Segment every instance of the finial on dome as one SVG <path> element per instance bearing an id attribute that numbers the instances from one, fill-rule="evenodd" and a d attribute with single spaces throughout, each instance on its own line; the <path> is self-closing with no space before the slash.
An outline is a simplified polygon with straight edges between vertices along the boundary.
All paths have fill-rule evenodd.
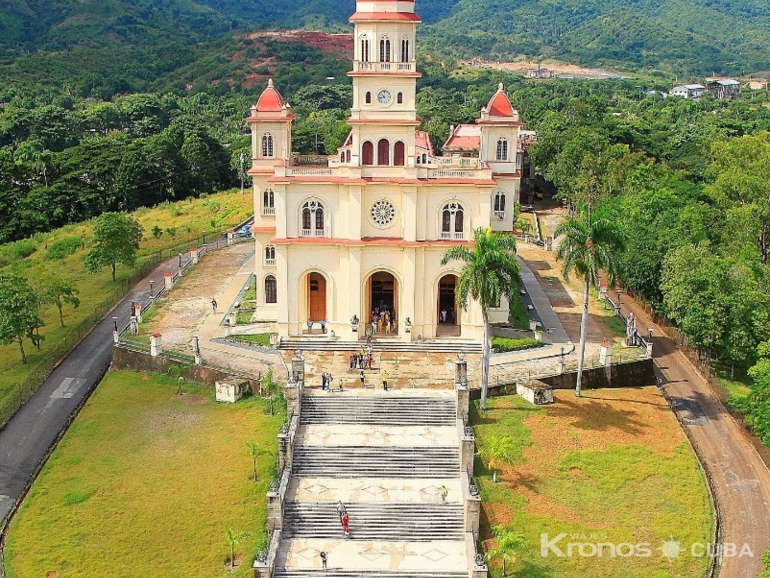
<path id="1" fill-rule="evenodd" d="M 504 86 L 503 82 L 500 82 L 498 86 L 498 90 L 499 92 L 503 92 L 504 90 Z"/>
<path id="2" fill-rule="evenodd" d="M 268 81 L 268 88 L 273 88 L 274 86 L 272 78 L 271 77 Z"/>

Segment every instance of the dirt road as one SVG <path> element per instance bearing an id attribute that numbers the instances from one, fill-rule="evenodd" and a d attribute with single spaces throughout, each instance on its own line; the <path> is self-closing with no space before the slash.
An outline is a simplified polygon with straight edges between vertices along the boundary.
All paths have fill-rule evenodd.
<path id="1" fill-rule="evenodd" d="M 700 459 L 712 482 L 721 516 L 721 529 L 720 542 L 723 546 L 719 578 L 755 578 L 761 570 L 760 556 L 770 547 L 770 473 L 755 449 L 713 392 L 671 340 L 665 337 L 654 337 L 653 353 L 663 385 L 698 452 Z M 656 336 L 662 336 L 663 332 L 654 324 L 644 310 L 627 297 L 624 312 L 633 311 L 640 328 L 654 327 Z M 693 555 L 691 544 L 681 544 L 682 556 Z M 696 554 L 701 552 L 696 546 Z"/>

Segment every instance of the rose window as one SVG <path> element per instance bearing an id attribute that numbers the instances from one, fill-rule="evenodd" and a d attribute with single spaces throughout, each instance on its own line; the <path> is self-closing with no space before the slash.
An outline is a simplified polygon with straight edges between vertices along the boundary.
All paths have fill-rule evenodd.
<path id="1" fill-rule="evenodd" d="M 385 227 L 389 225 L 394 221 L 396 210 L 393 204 L 387 200 L 381 200 L 374 203 L 371 210 L 371 218 L 379 227 Z"/>

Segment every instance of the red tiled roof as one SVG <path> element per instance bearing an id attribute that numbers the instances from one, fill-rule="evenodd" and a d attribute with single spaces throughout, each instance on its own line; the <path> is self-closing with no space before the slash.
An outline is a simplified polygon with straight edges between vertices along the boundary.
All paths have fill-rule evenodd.
<path id="1" fill-rule="evenodd" d="M 257 112 L 281 112 L 285 103 L 283 98 L 279 91 L 274 87 L 272 79 L 269 79 L 267 88 L 263 92 L 258 101 L 256 107 Z"/>
<path id="2" fill-rule="evenodd" d="M 443 148 L 448 149 L 478 150 L 480 147 L 481 131 L 478 125 L 462 124 L 457 126 Z"/>
<path id="3" fill-rule="evenodd" d="M 487 106 L 487 110 L 490 116 L 501 117 L 513 117 L 514 115 L 512 106 L 506 94 L 501 88 L 490 100 Z"/>
<path id="4" fill-rule="evenodd" d="M 421 18 L 416 13 L 396 12 L 355 12 L 349 19 L 350 22 L 370 21 L 404 21 L 421 22 Z"/>
<path id="5" fill-rule="evenodd" d="M 416 146 L 427 150 L 432 157 L 434 154 L 432 144 L 430 140 L 429 134 L 425 131 L 417 130 L 415 133 L 415 142 Z"/>

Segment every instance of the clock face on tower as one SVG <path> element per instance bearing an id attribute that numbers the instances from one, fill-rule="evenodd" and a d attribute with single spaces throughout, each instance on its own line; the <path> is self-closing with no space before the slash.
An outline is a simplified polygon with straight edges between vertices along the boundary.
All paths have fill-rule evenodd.
<path id="1" fill-rule="evenodd" d="M 381 90 L 377 95 L 378 102 L 382 105 L 388 105 L 391 101 L 392 97 L 390 92 L 387 90 Z"/>

